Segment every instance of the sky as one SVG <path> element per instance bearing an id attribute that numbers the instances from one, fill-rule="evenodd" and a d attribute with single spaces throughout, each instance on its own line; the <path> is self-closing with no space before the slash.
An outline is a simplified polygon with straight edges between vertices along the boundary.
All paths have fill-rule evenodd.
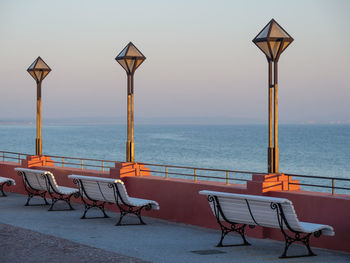
<path id="1" fill-rule="evenodd" d="M 279 123 L 350 123 L 350 15 L 350 0 L 296 0 L 292 1 L 256 0 L 208 0 L 146 1 L 136 0 L 130 1 L 54 0 L 50 1 L 36 0 L 0 0 L 0 121 L 36 117 L 36 83 L 26 70 L 37 57 L 41 56 L 52 70 L 42 83 L 42 119 L 88 118 L 99 119 L 124 120 L 126 115 L 126 72 L 114 59 L 130 40 L 146 56 L 146 60 L 135 72 L 135 122 L 172 122 L 237 124 L 242 123 L 267 123 L 267 61 L 263 53 L 251 41 L 273 17 L 293 37 L 294 41 L 281 55 L 279 63 Z"/>

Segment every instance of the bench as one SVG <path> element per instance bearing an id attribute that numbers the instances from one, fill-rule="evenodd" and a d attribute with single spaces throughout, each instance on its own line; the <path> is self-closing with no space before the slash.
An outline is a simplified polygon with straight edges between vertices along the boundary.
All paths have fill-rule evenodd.
<path id="1" fill-rule="evenodd" d="M 68 177 L 72 179 L 79 187 L 81 198 L 85 206 L 85 210 L 82 219 L 86 219 L 86 214 L 89 209 L 93 207 L 99 208 L 103 212 L 104 217 L 108 217 L 104 207 L 106 203 L 112 204 L 116 204 L 120 211 L 120 217 L 116 225 L 120 225 L 124 216 L 128 214 L 133 214 L 137 216 L 141 224 L 145 224 L 141 216 L 141 212 L 144 207 L 147 210 L 154 209 L 159 211 L 159 206 L 157 202 L 151 200 L 129 197 L 126 190 L 124 183 L 120 180 L 108 178 L 95 177 L 78 175 L 69 175 Z"/>
<path id="2" fill-rule="evenodd" d="M 3 190 L 4 186 L 7 185 L 7 186 L 16 185 L 14 180 L 10 178 L 2 177 L 0 177 L 0 190 L 2 194 L 2 196 L 7 196 Z"/>
<path id="3" fill-rule="evenodd" d="M 239 234 L 243 241 L 243 245 L 250 245 L 245 238 L 245 228 L 247 225 L 251 227 L 259 226 L 273 228 L 279 228 L 284 236 L 285 242 L 285 248 L 280 258 L 307 256 L 315 256 L 310 247 L 310 236 L 313 235 L 318 238 L 321 234 L 331 236 L 335 234 L 331 226 L 298 221 L 292 202 L 287 199 L 262 196 L 248 195 L 227 193 L 203 190 L 198 193 L 206 195 L 213 213 L 214 214 L 221 229 L 221 238 L 217 246 L 221 247 L 225 236 L 231 232 L 235 232 Z M 302 243 L 306 246 L 308 253 L 304 255 L 292 256 L 287 256 L 287 251 L 290 245 L 297 241 Z M 287 234 L 286 230 L 290 230 Z"/>
<path id="4" fill-rule="evenodd" d="M 52 212 L 54 204 L 58 201 L 61 200 L 67 203 L 70 211 L 75 209 L 71 205 L 70 200 L 73 195 L 77 199 L 79 196 L 79 189 L 61 186 L 57 185 L 54 175 L 48 171 L 30 169 L 22 168 L 14 168 L 22 178 L 24 187 L 28 194 L 28 198 L 25 206 L 29 206 L 29 200 L 35 196 L 39 196 L 43 198 L 47 206 L 49 204 L 46 199 L 46 194 L 48 193 L 52 199 L 50 208 L 47 210 Z"/>

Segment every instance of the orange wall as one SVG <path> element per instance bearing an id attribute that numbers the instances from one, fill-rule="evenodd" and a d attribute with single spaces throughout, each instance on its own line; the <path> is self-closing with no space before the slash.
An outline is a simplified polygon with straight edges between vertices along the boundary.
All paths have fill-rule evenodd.
<path id="1" fill-rule="evenodd" d="M 219 229 L 215 219 L 209 207 L 206 197 L 198 194 L 200 190 L 208 190 L 247 194 L 254 194 L 251 189 L 245 187 L 245 185 L 226 185 L 222 183 L 184 180 L 180 179 L 166 179 L 155 176 L 127 176 L 122 178 L 126 186 L 130 196 L 154 200 L 160 204 L 160 211 L 144 211 L 144 215 L 160 218 L 171 221 L 196 225 L 204 227 Z M 285 198 L 292 201 L 300 221 L 332 225 L 336 233 L 334 237 L 323 236 L 311 239 L 311 245 L 313 246 L 350 252 L 350 196 L 346 195 L 341 196 L 339 195 L 333 196 L 326 194 L 314 192 L 296 191 L 273 191 L 262 194 L 264 195 Z M 111 173 L 107 172 L 56 167 L 38 167 L 38 168 L 51 171 L 55 176 L 58 184 L 64 186 L 75 187 L 71 179 L 67 177 L 70 174 L 79 174 L 91 176 L 101 176 L 105 177 L 118 178 L 114 173 L 113 168 Z M 16 180 L 17 186 L 5 187 L 5 191 L 25 193 L 21 179 L 13 169 L 19 166 L 18 164 L 6 162 L 0 162 L 0 172 L 1 176 L 13 178 Z M 249 236 L 282 240 L 281 230 L 258 227 L 246 230 Z M 111 209 L 117 211 L 116 206 L 107 206 Z M 219 240 L 220 233 L 218 229 L 218 238 L 215 242 Z M 73 202 L 81 202 L 74 199 Z"/>

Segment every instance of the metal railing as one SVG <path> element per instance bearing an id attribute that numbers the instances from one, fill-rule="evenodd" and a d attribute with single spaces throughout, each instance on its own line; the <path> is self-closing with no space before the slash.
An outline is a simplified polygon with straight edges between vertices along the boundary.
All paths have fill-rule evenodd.
<path id="1" fill-rule="evenodd" d="M 157 167 L 163 170 L 158 169 L 156 170 L 150 169 L 149 172 L 156 174 L 162 174 L 165 179 L 169 179 L 169 175 L 173 175 L 179 177 L 189 178 L 195 182 L 197 182 L 198 178 L 199 178 L 211 181 L 224 181 L 228 186 L 232 181 L 237 182 L 246 182 L 251 180 L 251 174 L 267 174 L 263 172 L 241 171 L 233 170 L 215 169 L 192 167 L 183 166 L 165 165 L 146 163 L 142 164 L 152 167 Z M 288 178 L 287 190 L 289 190 L 291 185 L 296 185 L 309 187 L 313 188 L 317 188 L 330 189 L 333 196 L 336 190 L 341 190 L 350 191 L 350 179 L 335 177 L 328 177 L 308 175 L 285 174 Z M 224 174 L 224 176 L 214 176 L 206 174 L 199 174 L 200 171 L 211 172 L 217 174 Z M 290 179 L 291 177 L 296 178 L 301 178 L 306 182 L 293 183 Z M 317 183 L 308 183 L 309 181 L 330 181 L 330 185 L 326 185 Z M 336 186 L 336 182 L 344 182 L 348 183 L 349 187 L 340 186 Z M 249 179 L 243 178 L 249 175 Z M 139 171 L 149 171 L 147 170 L 141 170 Z M 232 174 L 236 175 L 233 178 Z"/>
<path id="2" fill-rule="evenodd" d="M 316 188 L 330 189 L 331 190 L 331 194 L 334 195 L 336 189 L 350 191 L 350 179 L 335 177 L 325 177 L 309 175 L 286 174 L 285 174 L 288 178 L 288 191 L 290 186 L 291 185 L 295 185 L 311 187 Z M 317 184 L 307 183 L 308 182 L 312 180 L 324 181 L 328 181 L 331 185 L 332 186 L 321 184 Z M 296 183 L 290 182 L 291 177 L 297 178 L 301 178 L 305 179 L 306 183 Z M 345 182 L 349 184 L 349 187 L 339 186 L 335 186 L 336 182 Z"/>
<path id="3" fill-rule="evenodd" d="M 14 152 L 4 151 L 0 151 L 1 157 L 2 157 L 2 161 L 4 162 L 8 160 L 15 161 L 18 163 L 22 163 L 20 162 L 25 159 L 28 154 Z"/>
<path id="4" fill-rule="evenodd" d="M 59 164 L 63 167 L 77 167 L 83 170 L 84 168 L 88 168 L 92 169 L 96 168 L 100 169 L 104 172 L 107 169 L 116 167 L 114 165 L 116 161 L 108 160 L 97 159 L 87 158 L 81 158 L 62 156 L 48 155 L 44 155 L 49 157 L 53 160 L 55 164 Z M 113 164 L 112 166 L 105 164 L 109 164 L 109 162 Z"/>
<path id="5" fill-rule="evenodd" d="M 107 169 L 116 167 L 114 165 L 116 161 L 108 160 L 97 159 L 87 158 L 80 158 L 64 156 L 49 155 L 45 155 L 45 156 L 50 157 L 55 164 L 55 165 L 59 165 L 64 168 L 65 167 L 76 167 L 82 169 L 82 170 L 87 168 L 91 169 L 95 169 L 102 170 L 103 172 Z M 2 156 L 2 160 L 3 162 L 9 160 L 14 161 L 15 159 L 17 163 L 21 163 L 22 160 L 25 160 L 27 156 L 31 156 L 32 154 L 19 153 L 15 152 L 4 151 L 0 151 L 0 153 Z M 108 164 L 112 163 L 113 165 L 112 166 L 108 165 Z"/>
<path id="6" fill-rule="evenodd" d="M 183 166 L 167 165 L 147 163 L 139 163 L 150 167 L 150 170 L 139 169 L 142 172 L 150 172 L 156 174 L 162 174 L 165 179 L 169 179 L 169 175 L 177 178 L 181 178 L 189 179 L 196 182 L 200 179 L 205 179 L 209 181 L 218 181 L 225 182 L 228 186 L 232 181 L 241 182 L 245 182 L 250 181 L 252 174 L 261 174 L 261 172 L 243 171 L 220 169 L 203 168 Z M 249 179 L 243 178 L 248 176 L 249 174 Z M 235 177 L 230 175 L 235 174 Z"/>
<path id="7" fill-rule="evenodd" d="M 140 169 L 141 172 L 150 172 L 154 175 L 160 175 L 166 179 L 171 178 L 177 178 L 188 179 L 196 182 L 199 180 L 203 180 L 215 182 L 221 182 L 228 185 L 233 182 L 238 183 L 245 183 L 251 180 L 251 174 L 266 174 L 266 172 L 259 172 L 219 169 L 204 168 L 184 166 L 168 165 L 145 163 L 139 163 L 149 167 L 149 169 Z M 329 177 L 309 175 L 302 175 L 285 173 L 288 178 L 288 191 L 291 185 L 295 185 L 322 189 L 329 189 L 334 196 L 336 190 L 341 190 L 349 195 L 350 187 L 350 179 L 335 177 Z M 98 169 L 104 172 L 107 169 L 113 168 L 116 161 L 86 158 L 80 158 L 63 156 L 45 155 L 51 158 L 56 165 L 60 165 L 63 167 L 77 167 L 81 169 Z M 21 161 L 26 159 L 26 156 L 31 156 L 31 154 L 4 151 L 0 151 L 0 159 L 2 155 L 2 162 L 9 160 L 21 163 Z M 291 177 L 300 179 L 300 183 L 293 183 L 290 179 Z M 338 186 L 340 182 L 347 185 Z M 325 181 L 329 183 L 325 184 L 319 184 Z M 109 164 L 112 163 L 112 166 L 105 164 Z"/>

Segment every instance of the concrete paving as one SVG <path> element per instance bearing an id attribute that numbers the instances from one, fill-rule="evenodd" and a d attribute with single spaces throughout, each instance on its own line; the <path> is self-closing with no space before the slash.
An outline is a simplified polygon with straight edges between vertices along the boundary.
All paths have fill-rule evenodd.
<path id="1" fill-rule="evenodd" d="M 284 246 L 283 242 L 267 240 L 248 238 L 252 246 L 240 247 L 229 247 L 219 248 L 215 247 L 220 235 L 219 230 L 212 230 L 188 225 L 172 223 L 167 221 L 146 217 L 144 218 L 147 225 L 114 226 L 120 214 L 107 212 L 112 218 L 80 219 L 83 212 L 83 206 L 76 204 L 72 205 L 77 209 L 73 211 L 57 211 L 47 212 L 48 206 L 31 206 L 25 207 L 26 196 L 12 193 L 8 193 L 8 197 L 0 198 L 0 227 L 0 231 L 7 234 L 0 235 L 0 262 L 21 262 L 16 260 L 20 255 L 19 249 L 27 251 L 33 250 L 55 258 L 56 262 L 69 262 L 64 257 L 71 256 L 75 262 L 101 262 L 105 261 L 102 255 L 105 251 L 110 262 L 151 262 L 168 263 L 189 262 L 193 263 L 200 262 L 220 263 L 231 262 L 350 262 L 350 253 L 345 253 L 322 249 L 312 248 L 318 256 L 314 257 L 293 258 L 281 260 L 277 257 L 282 253 Z M 304 253 L 304 247 L 294 244 L 291 253 Z M 45 260 L 35 260 L 34 252 L 26 258 L 25 262 L 44 262 Z M 88 216 L 99 216 L 101 211 L 93 210 L 88 212 Z M 231 235 L 231 242 L 236 243 L 242 242 L 239 237 Z M 125 222 L 132 223 L 137 222 L 134 217 L 126 217 Z M 30 237 L 25 240 L 15 242 L 20 236 Z M 38 204 L 43 201 L 38 198 L 32 202 Z M 64 208 L 66 204 L 62 203 L 56 208 Z M 52 251 L 43 249 L 48 244 Z M 4 253 L 12 256 L 5 258 Z M 34 241 L 28 242 L 32 236 Z M 78 249 L 82 255 L 77 254 Z"/>

